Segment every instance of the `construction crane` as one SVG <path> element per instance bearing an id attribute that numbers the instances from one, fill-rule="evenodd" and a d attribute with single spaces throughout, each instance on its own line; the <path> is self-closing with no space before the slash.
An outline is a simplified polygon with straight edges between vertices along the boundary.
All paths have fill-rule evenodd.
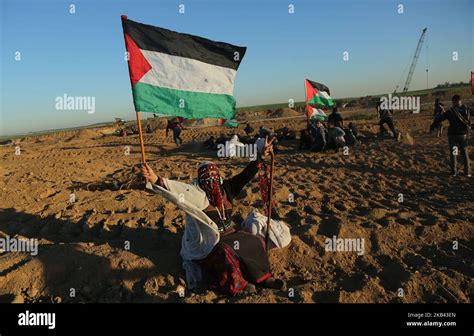
<path id="1" fill-rule="evenodd" d="M 428 28 L 424 28 L 421 35 L 416 48 L 415 54 L 413 58 L 405 84 L 403 89 L 403 93 L 407 92 L 412 79 L 415 68 L 419 57 L 424 40 L 427 29 Z M 397 92 L 398 86 L 397 86 L 394 92 L 395 93 Z"/>

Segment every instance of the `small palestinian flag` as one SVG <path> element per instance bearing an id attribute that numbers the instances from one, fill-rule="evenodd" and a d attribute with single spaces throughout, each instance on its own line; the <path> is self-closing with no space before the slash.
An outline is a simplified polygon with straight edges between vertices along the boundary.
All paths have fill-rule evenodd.
<path id="1" fill-rule="evenodd" d="M 328 87 L 323 84 L 319 83 L 306 79 L 305 81 L 306 101 L 307 105 L 316 106 L 314 105 L 332 106 L 335 104 L 330 96 L 330 92 Z"/>
<path id="2" fill-rule="evenodd" d="M 128 61 L 135 109 L 140 112 L 149 112 L 182 117 L 189 119 L 214 118 L 221 118 L 232 119 L 235 114 L 235 108 L 236 102 L 233 96 L 234 82 L 237 70 L 246 51 L 246 47 L 240 47 L 225 43 L 212 41 L 198 36 L 174 32 L 166 29 L 143 24 L 130 20 L 122 15 L 122 22 L 129 59 Z"/>
<path id="3" fill-rule="evenodd" d="M 308 118 L 309 120 L 313 120 L 317 119 L 321 121 L 325 121 L 327 118 L 327 116 L 323 110 L 316 108 L 313 107 L 309 105 L 307 105 Z"/>
<path id="4" fill-rule="evenodd" d="M 472 95 L 474 95 L 474 72 L 471 72 L 471 85 Z"/>

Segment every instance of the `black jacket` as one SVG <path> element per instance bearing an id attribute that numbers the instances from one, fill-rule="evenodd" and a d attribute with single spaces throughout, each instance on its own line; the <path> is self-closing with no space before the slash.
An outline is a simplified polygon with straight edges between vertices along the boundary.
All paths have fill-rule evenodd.
<path id="1" fill-rule="evenodd" d="M 452 107 L 436 119 L 432 125 L 432 127 L 438 126 L 442 121 L 447 120 L 449 121 L 448 135 L 463 135 L 468 134 L 470 128 L 470 109 L 464 105 L 458 107 Z"/>
<path id="2" fill-rule="evenodd" d="M 332 112 L 328 117 L 328 119 L 327 121 L 334 124 L 334 126 L 338 127 L 343 128 L 343 119 L 340 113 L 336 112 Z"/>

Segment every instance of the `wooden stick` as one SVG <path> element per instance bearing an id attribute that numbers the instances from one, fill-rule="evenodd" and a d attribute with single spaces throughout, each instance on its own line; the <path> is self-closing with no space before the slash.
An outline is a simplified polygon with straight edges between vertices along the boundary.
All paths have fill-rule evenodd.
<path id="1" fill-rule="evenodd" d="M 140 117 L 140 112 L 136 111 L 137 123 L 138 128 L 139 132 L 139 138 L 141 150 L 141 155 L 143 165 L 144 164 L 146 164 L 145 150 L 143 136 L 142 127 Z"/>
<path id="2" fill-rule="evenodd" d="M 141 153 L 142 164 L 146 164 L 145 149 L 144 145 L 143 134 L 140 116 L 140 112 L 136 110 L 137 125 L 139 132 L 139 139 L 140 143 Z M 122 25 L 124 20 L 128 20 L 126 15 L 121 15 Z M 124 31 L 124 35 L 125 45 L 127 52 L 128 52 L 125 35 L 125 29 Z M 130 76 L 130 80 L 132 91 L 133 93 L 133 85 Z M 130 72 L 130 61 L 128 61 L 129 70 Z"/>
<path id="3" fill-rule="evenodd" d="M 271 152 L 271 158 L 270 179 L 270 183 L 268 193 L 267 217 L 267 227 L 265 239 L 265 244 L 267 253 L 269 253 L 270 248 L 269 247 L 270 240 L 269 238 L 271 227 L 271 221 L 272 203 L 273 199 L 272 195 L 273 191 L 273 187 L 274 165 L 274 154 L 275 153 Z"/>

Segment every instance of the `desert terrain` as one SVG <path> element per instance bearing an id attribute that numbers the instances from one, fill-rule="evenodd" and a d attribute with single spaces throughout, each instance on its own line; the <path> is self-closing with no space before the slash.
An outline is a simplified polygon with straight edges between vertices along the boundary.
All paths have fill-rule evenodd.
<path id="1" fill-rule="evenodd" d="M 13 140 L 0 146 L 0 236 L 37 238 L 40 244 L 38 256 L 14 252 L 0 254 L 0 299 L 4 302 L 104 302 L 264 303 L 363 302 L 453 302 L 466 303 L 474 301 L 474 180 L 461 174 L 455 178 L 449 176 L 447 134 L 439 138 L 428 132 L 432 111 L 430 104 L 417 115 L 406 112 L 395 113 L 396 126 L 405 134 L 401 142 L 377 137 L 378 127 L 374 118 L 354 121 L 368 139 L 350 149 L 347 156 L 342 153 L 315 153 L 298 150 L 298 140 L 281 140 L 276 158 L 274 193 L 282 219 L 291 227 L 292 243 L 284 249 L 271 251 L 270 259 L 274 275 L 285 279 L 292 291 L 277 291 L 259 288 L 256 294 L 231 298 L 215 292 L 206 284 L 195 290 L 186 289 L 179 251 L 184 224 L 183 213 L 160 197 L 145 190 L 143 180 L 138 173 L 140 151 L 138 135 L 119 137 L 111 134 L 111 127 L 62 132 Z M 216 160 L 224 177 L 230 177 L 243 169 L 248 162 L 246 158 L 217 158 L 215 152 L 203 148 L 202 141 L 212 135 L 233 132 L 218 126 L 190 128 L 183 132 L 184 145 L 178 149 L 160 126 L 145 136 L 148 163 L 162 176 L 188 182 L 196 177 L 196 165 L 203 160 Z M 234 202 L 234 221 L 241 222 L 253 208 L 261 208 L 258 183 L 256 177 Z M 295 111 L 285 110 L 271 115 L 271 121 L 261 117 L 250 120 L 256 130 L 261 124 L 275 129 L 287 127 L 298 132 L 305 127 L 305 118 L 295 118 Z M 334 237 L 365 238 L 365 253 L 360 256 L 353 252 L 325 252 L 325 239 Z M 241 123 L 236 132 L 241 135 L 246 123 Z M 21 155 L 14 155 L 17 144 L 21 149 Z M 70 202 L 70 194 L 75 195 L 75 202 Z M 399 194 L 403 194 L 403 202 L 399 202 Z M 291 193 L 295 202 L 288 201 Z M 470 156 L 474 160 L 472 146 Z"/>

